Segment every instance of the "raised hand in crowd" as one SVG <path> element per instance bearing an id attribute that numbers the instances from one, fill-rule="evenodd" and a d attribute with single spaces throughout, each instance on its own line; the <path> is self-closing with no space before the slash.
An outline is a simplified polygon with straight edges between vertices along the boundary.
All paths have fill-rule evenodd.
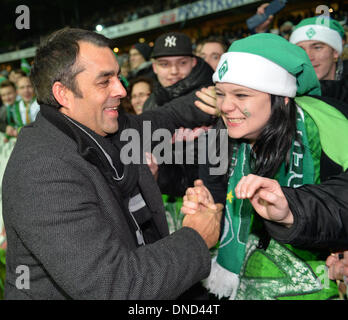
<path id="1" fill-rule="evenodd" d="M 267 31 L 274 17 L 273 15 L 270 15 L 266 21 L 261 24 L 257 27 L 255 28 L 255 32 L 258 33 L 268 32 Z M 270 3 L 265 3 L 260 6 L 259 6 L 257 10 L 257 14 L 261 15 L 265 13 L 265 10 L 269 4 Z"/>

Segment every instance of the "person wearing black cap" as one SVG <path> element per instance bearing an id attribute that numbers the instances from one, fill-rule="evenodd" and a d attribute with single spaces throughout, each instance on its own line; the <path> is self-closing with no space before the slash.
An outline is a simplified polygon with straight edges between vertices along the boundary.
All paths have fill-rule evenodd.
<path id="1" fill-rule="evenodd" d="M 144 43 L 137 43 L 132 46 L 129 52 L 130 71 L 127 77 L 128 81 L 129 80 L 133 79 L 139 76 L 143 76 L 148 77 L 154 79 L 155 75 L 152 69 L 152 64 L 149 60 L 151 56 L 151 48 L 148 44 Z"/>
<path id="2" fill-rule="evenodd" d="M 159 84 L 145 104 L 144 111 L 148 110 L 152 110 L 164 105 L 168 102 L 185 95 L 188 97 L 192 96 L 192 103 L 194 100 L 194 91 L 201 87 L 212 83 L 212 75 L 213 71 L 208 64 L 198 57 L 193 55 L 192 43 L 189 37 L 183 33 L 171 32 L 162 35 L 156 39 L 152 55 L 153 60 L 152 63 L 153 70 L 157 77 Z"/>
<path id="3" fill-rule="evenodd" d="M 191 39 L 187 35 L 177 32 L 164 33 L 156 39 L 154 46 L 152 55 L 153 61 L 152 66 L 158 81 L 155 85 L 152 93 L 143 106 L 143 111 L 153 110 L 159 107 L 166 107 L 167 104 L 176 105 L 180 105 L 184 101 L 194 104 L 196 99 L 195 92 L 201 88 L 212 84 L 212 79 L 213 69 L 202 59 L 193 54 Z M 184 164 L 169 165 L 163 164 L 159 166 L 158 183 L 162 193 L 168 194 L 172 196 L 183 196 L 187 187 L 192 186 L 194 180 L 198 178 L 198 167 L 195 163 L 190 165 Z M 195 158 L 199 155 L 195 138 L 195 145 L 194 154 Z M 184 128 L 182 128 L 178 135 L 184 132 Z M 182 159 L 186 159 L 185 152 Z M 174 143 L 173 150 L 177 149 Z"/>

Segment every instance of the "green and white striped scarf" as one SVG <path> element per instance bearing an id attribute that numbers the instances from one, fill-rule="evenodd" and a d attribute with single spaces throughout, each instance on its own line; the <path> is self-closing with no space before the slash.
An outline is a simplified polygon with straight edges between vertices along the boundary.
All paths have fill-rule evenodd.
<path id="1" fill-rule="evenodd" d="M 230 170 L 225 211 L 225 227 L 221 239 L 217 257 L 212 262 L 212 271 L 205 284 L 210 291 L 220 297 L 229 297 L 234 300 L 239 284 L 239 274 L 243 265 L 245 256 L 245 249 L 248 239 L 253 218 L 254 210 L 248 199 L 236 199 L 234 190 L 241 178 L 251 173 L 250 164 L 251 145 L 241 143 L 235 148 Z M 281 186 L 296 187 L 306 184 L 318 183 L 318 173 L 314 168 L 319 166 L 315 164 L 311 153 L 307 134 L 303 109 L 297 108 L 297 132 L 302 141 L 292 141 L 291 154 L 289 169 L 286 173 L 284 162 L 275 176 Z M 335 127 L 331 132 L 334 138 L 336 133 L 340 137 L 344 131 L 348 139 L 348 121 L 342 114 L 330 106 L 316 99 L 308 97 L 296 98 L 297 103 L 310 115 L 317 114 L 310 119 L 314 131 L 323 128 L 321 120 L 325 120 L 325 131 L 329 133 L 328 122 L 343 129 L 337 131 Z M 326 145 L 331 142 L 331 138 L 316 135 L 317 142 L 313 143 L 320 146 L 320 140 L 330 139 L 322 144 L 324 150 L 329 157 L 346 169 L 348 165 L 347 151 L 342 157 L 342 148 L 337 143 L 335 147 Z M 336 117 L 335 121 L 328 121 L 328 117 L 332 119 Z"/>

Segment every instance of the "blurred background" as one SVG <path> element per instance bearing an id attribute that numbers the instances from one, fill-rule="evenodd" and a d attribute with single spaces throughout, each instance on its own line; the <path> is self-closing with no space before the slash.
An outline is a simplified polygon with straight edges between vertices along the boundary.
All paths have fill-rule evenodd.
<path id="1" fill-rule="evenodd" d="M 39 45 L 41 39 L 53 31 L 66 26 L 83 28 L 100 32 L 113 40 L 114 50 L 122 61 L 126 60 L 130 47 L 137 42 L 145 42 L 152 46 L 155 39 L 162 33 L 174 30 L 184 32 L 190 36 L 194 44 L 210 36 L 222 36 L 230 43 L 237 39 L 247 36 L 250 32 L 246 24 L 246 19 L 255 14 L 258 7 L 268 1 L 238 0 L 206 0 L 196 1 L 174 0 L 74 0 L 0 0 L 0 72 L 5 73 L 20 67 L 23 57 L 30 65 L 35 52 L 35 47 Z M 330 10 L 330 15 L 341 22 L 345 27 L 347 18 L 348 6 L 348 1 L 315 1 L 289 0 L 285 8 L 278 13 L 272 23 L 270 31 L 276 33 L 287 32 L 303 18 L 316 15 L 315 10 L 318 5 L 326 5 Z M 25 5 L 30 11 L 30 24 L 29 29 L 16 29 L 16 20 L 20 18 L 20 14 L 16 14 L 16 8 L 21 5 Z"/>

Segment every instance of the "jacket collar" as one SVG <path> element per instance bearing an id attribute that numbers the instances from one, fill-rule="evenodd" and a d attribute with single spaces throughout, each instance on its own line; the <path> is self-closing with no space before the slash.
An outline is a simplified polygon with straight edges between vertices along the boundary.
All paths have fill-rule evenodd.
<path id="1" fill-rule="evenodd" d="M 116 181 L 123 177 L 123 167 L 120 161 L 117 161 L 119 153 L 114 147 L 103 138 L 82 124 L 62 114 L 56 107 L 48 105 L 41 105 L 40 110 L 41 115 L 59 130 L 76 142 L 77 146 L 77 152 L 87 161 L 98 167 L 102 173 L 106 171 L 109 176 Z"/>

